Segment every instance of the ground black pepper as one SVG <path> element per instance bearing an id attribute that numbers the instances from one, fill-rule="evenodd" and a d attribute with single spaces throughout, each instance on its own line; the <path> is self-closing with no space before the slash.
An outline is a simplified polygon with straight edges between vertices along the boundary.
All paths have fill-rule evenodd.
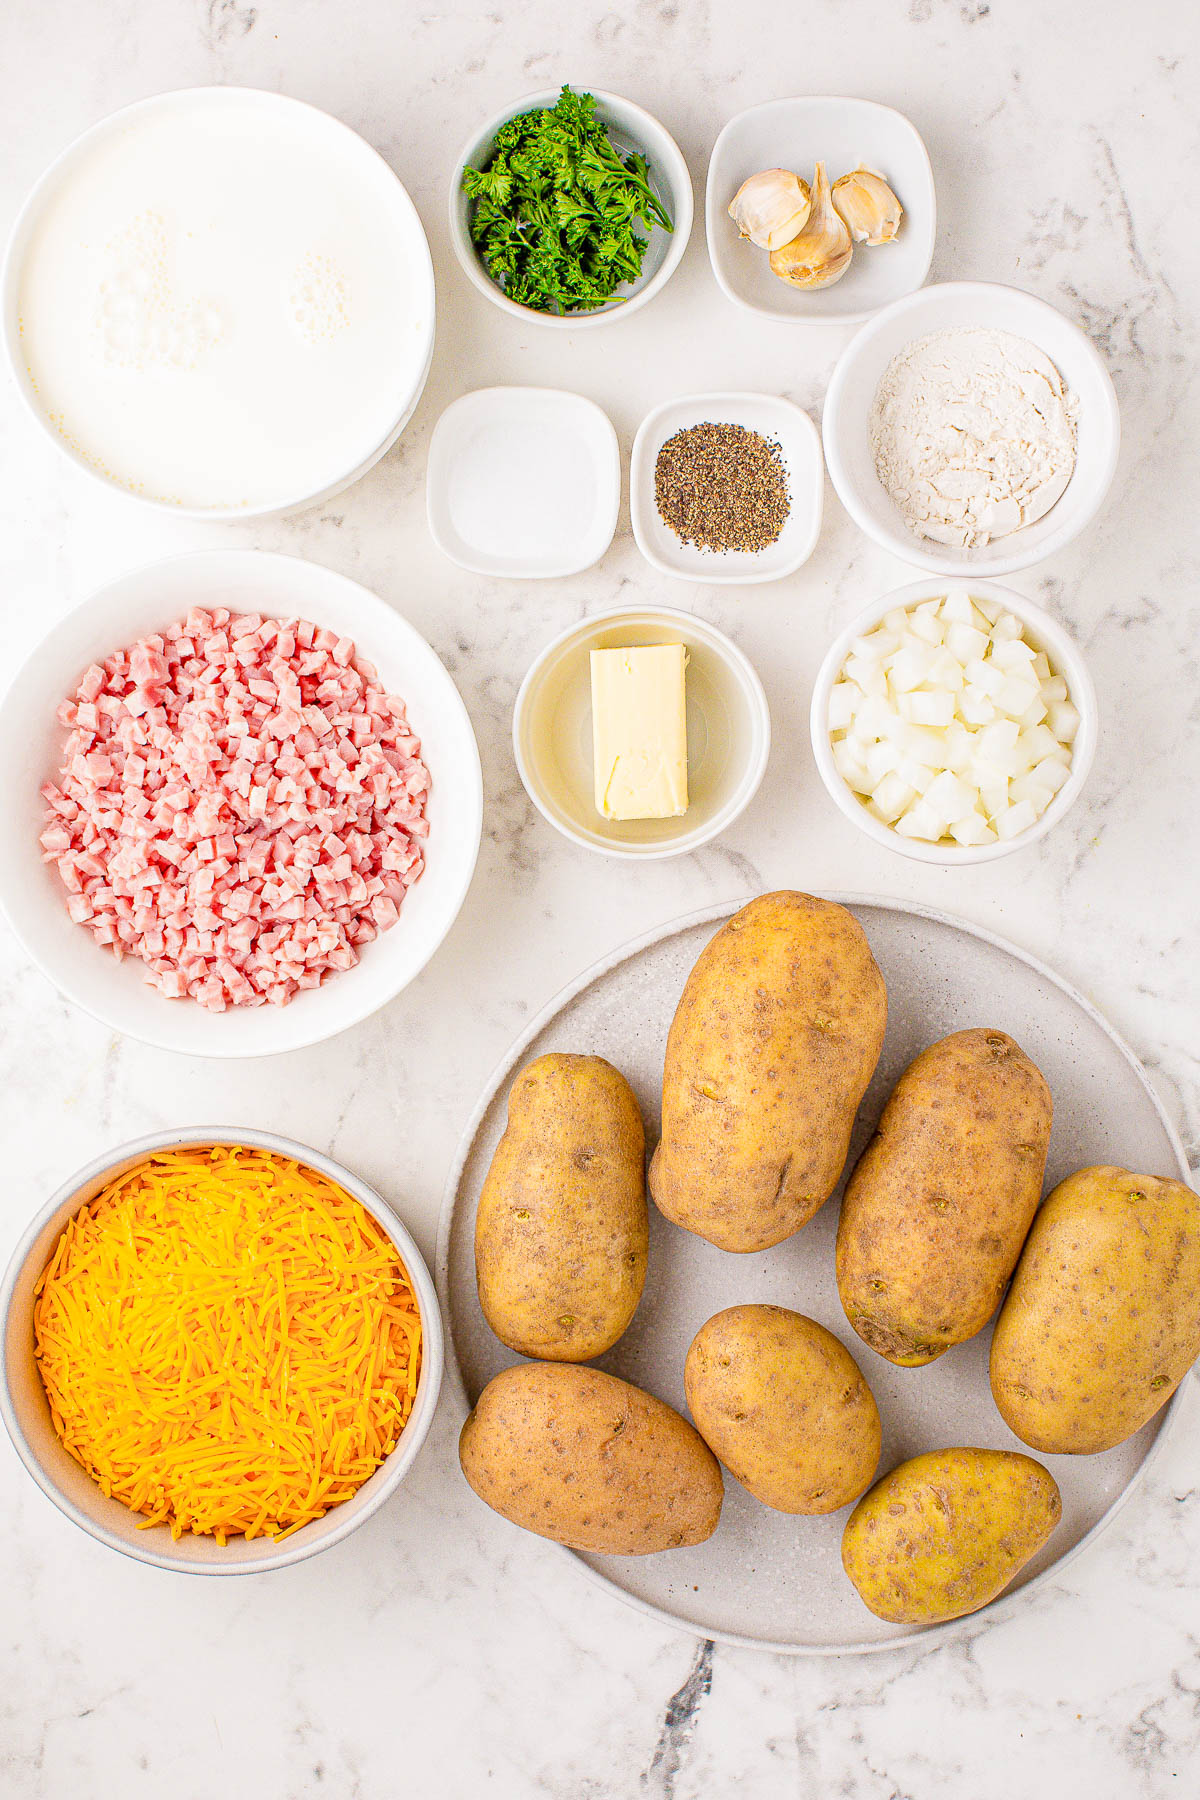
<path id="1" fill-rule="evenodd" d="M 703 550 L 757 552 L 777 541 L 790 509 L 787 478 L 778 442 L 736 424 L 705 422 L 678 432 L 661 446 L 655 465 L 655 499 L 660 516 L 682 541 Z"/>

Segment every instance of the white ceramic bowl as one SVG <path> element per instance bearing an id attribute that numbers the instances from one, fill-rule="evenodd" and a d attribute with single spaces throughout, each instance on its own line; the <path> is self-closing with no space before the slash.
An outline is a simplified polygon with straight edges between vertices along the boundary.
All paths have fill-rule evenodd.
<path id="1" fill-rule="evenodd" d="M 626 859 L 659 859 L 694 851 L 726 829 L 746 808 L 761 782 L 770 750 L 770 716 L 760 680 L 746 657 L 721 631 L 692 614 L 669 608 L 617 609 L 590 617 L 561 633 L 539 655 L 524 678 L 514 707 L 513 738 L 517 767 L 527 792 L 543 816 L 568 839 L 590 850 Z M 617 822 L 603 818 L 594 805 L 590 667 L 592 649 L 682 642 L 689 656 L 686 678 L 689 808 L 682 818 Z"/>
<path id="2" fill-rule="evenodd" d="M 747 584 L 776 580 L 795 572 L 812 554 L 820 533 L 823 501 L 824 467 L 818 431 L 806 412 L 783 397 L 760 393 L 726 392 L 693 395 L 666 402 L 648 415 L 637 432 L 632 449 L 630 479 L 630 510 L 635 539 L 645 558 L 660 572 L 682 579 L 710 584 Z M 655 501 L 655 471 L 660 448 L 673 434 L 706 421 L 738 424 L 778 441 L 788 480 L 791 511 L 777 540 L 760 552 L 709 552 L 683 542 L 661 517 Z"/>
<path id="3" fill-rule="evenodd" d="M 525 321 L 555 329 L 571 331 L 607 324 L 639 310 L 665 286 L 682 258 L 691 233 L 694 208 L 691 176 L 675 140 L 655 118 L 630 101 L 597 88 L 587 88 L 596 101 L 596 117 L 608 128 L 613 144 L 624 156 L 638 150 L 647 158 L 650 184 L 674 223 L 672 232 L 635 222 L 636 233 L 648 242 L 638 281 L 617 290 L 622 296 L 593 311 L 555 315 L 513 302 L 490 277 L 469 234 L 470 204 L 461 185 L 466 166 L 481 167 L 488 158 L 498 129 L 512 118 L 534 109 L 553 107 L 561 90 L 553 87 L 528 94 L 496 113 L 466 141 L 454 163 L 449 198 L 450 237 L 458 262 L 475 288 L 502 310 Z"/>
<path id="4" fill-rule="evenodd" d="M 1112 481 L 1120 446 L 1119 414 L 1112 381 L 1098 352 L 1080 329 L 1057 310 L 1032 294 L 1000 284 L 960 282 L 929 286 L 888 308 L 854 337 L 837 362 L 827 393 L 823 418 L 824 453 L 835 490 L 855 523 L 878 544 L 915 567 L 945 576 L 985 577 L 1011 573 L 1031 566 L 1060 551 L 1083 531 L 1100 509 Z M 913 340 L 938 331 L 980 327 L 1009 332 L 1031 341 L 1052 360 L 1078 403 L 1076 468 L 1065 491 L 1048 513 L 1035 523 L 979 549 L 961 550 L 911 534 L 876 474 L 868 424 L 877 387 L 893 357 Z"/>
<path id="5" fill-rule="evenodd" d="M 155 95 L 131 105 L 97 123 L 68 146 L 39 179 L 18 215 L 9 243 L 0 290 L 0 329 L 9 366 L 26 409 L 64 455 L 104 487 L 172 515 L 210 520 L 240 520 L 280 514 L 318 503 L 345 489 L 375 465 L 397 441 L 420 399 L 431 366 L 435 325 L 435 297 L 432 261 L 420 219 L 406 189 L 384 159 L 351 129 L 325 112 L 288 96 L 249 88 L 214 86 Z M 119 139 L 135 122 L 184 106 L 198 110 L 206 129 L 219 133 L 228 113 L 259 112 L 267 121 L 286 119 L 354 165 L 356 177 L 378 205 L 412 274 L 413 306 L 410 341 L 394 374 L 387 425 L 362 443 L 354 457 L 313 491 L 281 494 L 267 503 L 237 508 L 179 506 L 135 492 L 104 475 L 53 427 L 41 406 L 20 345 L 19 294 L 25 255 L 51 200 L 93 152 L 106 143 Z"/>
<path id="6" fill-rule="evenodd" d="M 901 113 L 875 102 L 849 97 L 815 96 L 769 101 L 734 116 L 718 135 L 710 159 L 705 202 L 706 230 L 711 267 L 720 288 L 737 305 L 767 318 L 803 324 L 855 325 L 869 318 L 882 307 L 920 287 L 928 275 L 936 234 L 936 194 L 927 150 L 915 127 Z M 886 176 L 905 210 L 900 229 L 892 244 L 874 247 L 856 245 L 849 269 L 835 285 L 809 292 L 791 287 L 771 272 L 767 252 L 742 239 L 727 210 L 744 180 L 761 171 L 782 166 L 811 183 L 815 161 L 824 160 L 830 183 L 864 163 Z"/>
<path id="7" fill-rule="evenodd" d="M 112 1028 L 167 1050 L 213 1057 L 261 1056 L 317 1043 L 364 1019 L 400 992 L 423 968 L 449 930 L 464 900 L 474 871 L 482 822 L 482 776 L 471 722 L 453 682 L 430 646 L 394 609 L 347 577 L 295 558 L 258 552 L 218 550 L 189 554 L 134 570 L 95 592 L 49 631 L 0 701 L 0 765 L 7 771 L 0 798 L 0 907 L 31 959 L 67 998 Z M 191 606 L 216 604 L 271 616 L 299 616 L 352 637 L 388 689 L 403 698 L 432 776 L 426 868 L 405 898 L 399 921 L 364 948 L 359 964 L 298 995 L 286 1007 L 233 1008 L 215 1015 L 191 1000 L 170 1000 L 145 982 L 137 959 L 118 961 L 67 915 L 64 890 L 55 869 L 42 861 L 40 786 L 55 775 L 63 736 L 55 711 L 91 662 L 186 615 Z"/>
<path id="8" fill-rule="evenodd" d="M 611 420 L 595 402 L 572 392 L 545 388 L 493 387 L 466 393 L 447 407 L 437 422 L 430 445 L 426 478 L 427 517 L 432 537 L 445 555 L 461 566 L 478 573 L 514 579 L 563 578 L 589 568 L 605 554 L 616 530 L 621 490 L 620 448 Z M 565 513 L 548 494 L 534 490 L 521 457 L 521 447 L 540 439 L 557 441 L 564 474 L 575 492 L 590 487 L 591 504 L 575 538 L 563 531 Z M 474 522 L 481 503 L 488 516 L 486 531 Z"/>
<path id="9" fill-rule="evenodd" d="M 121 1146 L 78 1171 L 38 1212 L 13 1254 L 0 1293 L 0 1412 L 20 1458 L 42 1491 L 78 1526 L 123 1555 L 176 1572 L 218 1575 L 253 1574 L 296 1563 L 343 1539 L 388 1500 L 409 1473 L 431 1425 L 443 1375 L 443 1329 L 434 1285 L 416 1243 L 387 1201 L 341 1165 L 290 1139 L 257 1130 L 192 1130 L 155 1134 Z M 105 1495 L 57 1438 L 34 1354 L 33 1315 L 34 1287 L 65 1224 L 110 1181 L 154 1152 L 214 1144 L 237 1144 L 277 1153 L 312 1167 L 358 1200 L 388 1233 L 405 1268 L 418 1305 L 422 1327 L 422 1364 L 412 1412 L 395 1449 L 351 1498 L 283 1540 L 234 1538 L 222 1548 L 212 1538 L 186 1534 L 175 1542 L 166 1524 L 138 1529 L 138 1514 Z"/>
<path id="10" fill-rule="evenodd" d="M 1007 841 L 965 847 L 942 841 L 935 843 L 903 837 L 874 817 L 845 781 L 834 763 L 828 724 L 829 698 L 854 639 L 876 627 L 893 607 L 909 608 L 944 594 L 949 584 L 943 579 L 927 579 L 893 591 L 863 610 L 836 638 L 820 664 L 810 708 L 810 734 L 816 764 L 826 789 L 844 815 L 876 842 L 911 859 L 949 867 L 993 861 L 1036 842 L 1065 815 L 1077 799 L 1090 771 L 1098 741 L 1098 706 L 1090 672 L 1073 640 L 1051 615 L 1026 598 L 999 584 L 973 579 L 964 583 L 973 596 L 993 601 L 1022 621 L 1026 641 L 1046 654 L 1055 672 L 1066 681 L 1069 697 L 1079 713 L 1079 724 L 1073 745 L 1070 777 L 1029 830 Z"/>

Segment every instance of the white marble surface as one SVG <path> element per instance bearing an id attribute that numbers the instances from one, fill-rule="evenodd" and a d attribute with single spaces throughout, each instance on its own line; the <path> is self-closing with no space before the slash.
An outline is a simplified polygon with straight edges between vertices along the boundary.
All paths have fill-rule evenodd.
<path id="1" fill-rule="evenodd" d="M 94 489 L 35 435 L 7 389 L 0 404 L 0 567 L 10 665 L 71 602 L 113 571 L 191 544 L 256 544 L 322 559 L 378 589 L 428 635 L 459 679 L 479 735 L 489 799 L 485 848 L 464 915 L 424 978 L 375 1020 L 327 1046 L 257 1065 L 188 1064 L 119 1040 L 67 1007 L 4 935 L 1 1250 L 71 1168 L 118 1140 L 167 1124 L 212 1121 L 288 1129 L 347 1160 L 399 1202 L 428 1252 L 452 1148 L 487 1072 L 523 1021 L 581 967 L 632 934 L 708 901 L 779 883 L 907 894 L 986 924 L 1040 954 L 1089 992 L 1145 1057 L 1192 1153 L 1200 1158 L 1200 961 L 1196 954 L 1200 748 L 1195 355 L 1200 248 L 1189 218 L 1199 31 L 1183 0 L 1097 8 L 1080 0 L 835 0 L 586 5 L 413 6 L 345 0 L 47 0 L 4 9 L 0 56 L 5 133 L 0 219 L 67 139 L 114 107 L 161 88 L 224 80 L 281 89 L 338 113 L 381 149 L 408 184 L 429 230 L 439 281 L 439 343 L 432 379 L 410 430 L 381 467 L 324 511 L 267 526 L 218 529 L 158 518 Z M 625 521 L 600 567 L 542 588 L 486 582 L 446 565 L 427 538 L 421 489 L 431 423 L 454 395 L 494 380 L 574 386 L 609 408 L 625 446 L 650 405 L 695 387 L 764 386 L 816 410 L 841 338 L 754 324 L 717 293 L 698 229 L 679 273 L 655 304 L 607 332 L 552 335 L 500 316 L 461 279 L 446 242 L 445 191 L 453 152 L 478 118 L 521 91 L 567 78 L 623 91 L 661 115 L 682 144 L 700 191 L 710 140 L 734 110 L 786 92 L 854 92 L 900 105 L 927 137 L 939 187 L 941 227 L 933 274 L 1014 280 L 1067 310 L 1104 350 L 1119 390 L 1127 436 L 1105 517 L 1071 550 L 1013 583 L 1047 603 L 1074 629 L 1091 662 L 1105 716 L 1099 757 L 1083 802 L 1043 844 L 999 865 L 950 873 L 908 863 L 867 842 L 823 796 L 805 744 L 808 691 L 823 644 L 851 610 L 909 574 L 857 535 L 830 495 L 820 549 L 797 579 L 761 589 L 667 588 L 641 563 Z M 1195 1793 L 1200 1772 L 1200 1399 L 1194 1389 L 1170 1449 L 1114 1529 L 1035 1602 L 939 1646 L 855 1661 L 789 1660 L 693 1644 L 593 1590 L 555 1550 L 504 1526 L 466 1493 L 454 1466 L 451 1406 L 396 1503 L 332 1553 L 272 1577 L 225 1583 L 170 1577 L 116 1558 L 57 1515 L 0 1445 L 0 1788 L 6 1796 L 205 1800 L 315 1796 L 523 1797 L 847 1796 L 849 1800 L 1147 1800 Z M 691 607 L 734 632 L 765 677 L 777 732 L 761 795 L 728 838 L 694 857 L 631 870 L 566 846 L 526 803 L 509 754 L 509 713 L 518 678 L 543 640 L 589 608 L 654 597 Z"/>

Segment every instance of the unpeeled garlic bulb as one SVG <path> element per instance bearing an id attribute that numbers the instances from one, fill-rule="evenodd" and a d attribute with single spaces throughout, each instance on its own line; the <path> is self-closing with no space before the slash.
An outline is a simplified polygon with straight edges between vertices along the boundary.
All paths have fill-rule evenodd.
<path id="1" fill-rule="evenodd" d="M 892 241 L 896 236 L 903 214 L 901 204 L 883 176 L 861 164 L 856 170 L 839 178 L 832 187 L 832 204 L 856 243 L 863 242 L 873 247 Z"/>
<path id="2" fill-rule="evenodd" d="M 740 233 L 756 245 L 769 251 L 779 249 L 798 235 L 808 220 L 811 204 L 809 185 L 793 173 L 782 169 L 770 169 L 749 177 L 739 189 L 728 209 Z"/>
<path id="3" fill-rule="evenodd" d="M 825 164 L 818 160 L 815 169 L 809 217 L 802 232 L 769 256 L 772 272 L 790 284 L 808 290 L 822 289 L 839 280 L 849 267 L 853 251 L 853 245 L 849 229 L 833 206 Z"/>

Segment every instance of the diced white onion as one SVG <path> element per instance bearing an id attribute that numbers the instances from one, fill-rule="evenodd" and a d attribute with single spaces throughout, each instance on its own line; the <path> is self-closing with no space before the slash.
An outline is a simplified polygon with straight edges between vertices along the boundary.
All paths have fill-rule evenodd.
<path id="1" fill-rule="evenodd" d="M 1002 841 L 1010 840 L 1029 828 L 1036 820 L 1037 814 L 1031 800 L 1025 799 L 1010 805 L 995 821 L 995 827 L 998 835 Z"/>
<path id="2" fill-rule="evenodd" d="M 1018 618 L 956 586 L 940 598 L 889 611 L 878 628 L 855 638 L 830 695 L 828 722 L 835 767 L 873 816 L 902 836 L 932 842 L 946 839 L 965 847 L 1011 841 L 1030 829 L 1069 779 L 1079 714 L 1046 652 L 1029 643 Z"/>
<path id="3" fill-rule="evenodd" d="M 1079 721 L 1079 713 L 1069 700 L 1052 700 L 1048 709 L 1048 719 L 1049 727 L 1058 741 L 1065 746 L 1070 746 L 1073 742 L 1077 732 Z"/>
<path id="4" fill-rule="evenodd" d="M 846 730 L 854 719 L 856 690 L 851 682 L 840 682 L 832 689 L 829 711 L 829 726 L 831 730 Z"/>
<path id="5" fill-rule="evenodd" d="M 954 694 L 946 691 L 928 691 L 919 689 L 900 696 L 900 713 L 903 718 L 916 724 L 948 728 L 954 719 Z"/>
<path id="6" fill-rule="evenodd" d="M 982 814 L 974 813 L 967 818 L 953 823 L 950 829 L 950 835 L 960 845 L 966 847 L 994 842 L 997 834 Z"/>
<path id="7" fill-rule="evenodd" d="M 963 665 L 974 658 L 981 659 L 985 656 L 989 642 L 987 632 L 966 624 L 951 624 L 945 633 L 944 642 L 950 653 Z"/>

